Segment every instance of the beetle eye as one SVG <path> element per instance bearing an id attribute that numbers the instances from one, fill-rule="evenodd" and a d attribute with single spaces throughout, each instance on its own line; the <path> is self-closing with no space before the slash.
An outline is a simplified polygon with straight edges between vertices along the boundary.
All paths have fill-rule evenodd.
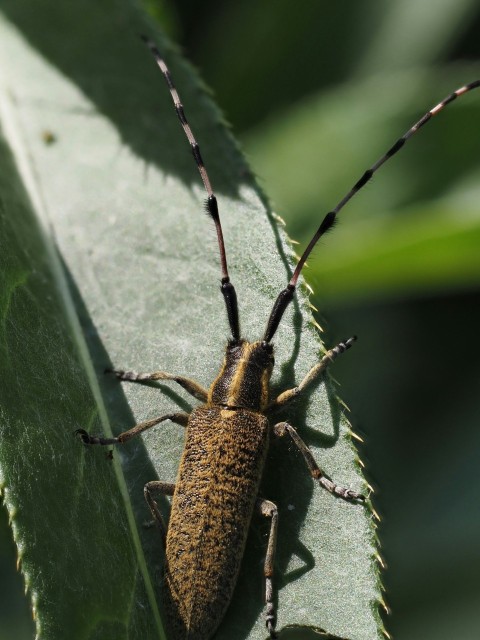
<path id="1" fill-rule="evenodd" d="M 241 340 L 230 339 L 228 342 L 227 348 L 228 352 L 232 353 L 236 351 L 241 348 L 242 344 L 243 341 Z"/>
<path id="2" fill-rule="evenodd" d="M 266 352 L 270 354 L 273 353 L 273 345 L 265 341 L 262 341 L 261 345 L 262 347 Z"/>

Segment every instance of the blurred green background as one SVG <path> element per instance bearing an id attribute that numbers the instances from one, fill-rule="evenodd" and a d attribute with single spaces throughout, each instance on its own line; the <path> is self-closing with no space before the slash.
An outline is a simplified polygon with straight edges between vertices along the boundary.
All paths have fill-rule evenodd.
<path id="1" fill-rule="evenodd" d="M 479 348 L 477 338 L 480 310 L 480 90 L 460 99 L 425 127 L 343 211 L 337 229 L 317 246 L 305 274 L 315 293 L 312 299 L 329 345 L 356 332 L 360 342 L 335 366 L 334 375 L 341 383 L 340 395 L 350 407 L 354 428 L 365 440 L 361 453 L 376 493 L 375 504 L 382 518 L 379 532 L 388 569 L 383 576 L 392 613 L 386 625 L 396 640 L 477 640 L 480 636 L 480 509 Z M 408 0 L 302 3 L 299 10 L 288 1 L 160 2 L 144 2 L 198 68 L 245 150 L 263 188 L 273 201 L 274 210 L 285 219 L 290 236 L 304 246 L 324 215 L 364 172 L 415 120 L 455 88 L 480 76 L 480 5 L 472 0 Z M 19 640 L 34 637 L 27 604 L 22 597 L 22 579 L 14 573 L 15 554 L 7 526 L 0 524 L 1 578 L 12 586 L 0 587 L 0 638 Z M 196 105 L 186 105 L 187 116 Z"/>

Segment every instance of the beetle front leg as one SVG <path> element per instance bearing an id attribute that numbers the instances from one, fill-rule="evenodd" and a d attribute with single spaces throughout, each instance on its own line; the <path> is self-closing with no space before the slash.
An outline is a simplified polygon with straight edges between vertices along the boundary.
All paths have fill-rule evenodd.
<path id="1" fill-rule="evenodd" d="M 281 393 L 268 407 L 268 411 L 279 409 L 299 396 L 305 388 L 319 378 L 333 361 L 340 355 L 350 348 L 356 340 L 356 335 L 338 344 L 327 352 L 322 358 L 307 374 L 298 386 L 287 390 Z"/>
<path id="2" fill-rule="evenodd" d="M 278 525 L 278 510 L 275 504 L 268 500 L 258 499 L 256 505 L 261 515 L 271 518 L 271 524 L 264 566 L 265 586 L 266 618 L 266 625 L 271 638 L 276 638 L 275 628 L 276 622 L 276 613 L 273 598 L 273 586 L 272 582 L 276 544 Z"/>
<path id="3" fill-rule="evenodd" d="M 178 384 L 194 397 L 202 402 L 206 402 L 208 397 L 208 391 L 195 381 L 185 377 L 167 373 L 168 372 L 159 371 L 148 373 L 140 373 L 133 371 L 128 371 L 107 369 L 105 373 L 113 373 L 119 380 L 138 383 L 162 380 L 167 380 L 174 381 Z"/>
<path id="4" fill-rule="evenodd" d="M 288 434 L 302 454 L 313 478 L 317 480 L 329 492 L 346 500 L 355 501 L 364 501 L 365 497 L 361 494 L 349 489 L 340 486 L 336 484 L 324 475 L 323 471 L 319 467 L 314 458 L 310 450 L 298 434 L 295 428 L 286 422 L 281 422 L 274 425 L 273 429 L 276 436 L 282 437 Z"/>
<path id="5" fill-rule="evenodd" d="M 134 437 L 164 421 L 169 420 L 185 427 L 187 426 L 189 417 L 187 413 L 180 412 L 168 414 L 146 421 L 140 423 L 116 437 L 108 438 L 93 436 L 83 429 L 77 429 L 74 434 L 80 436 L 84 444 L 89 445 L 104 445 L 123 444 Z"/>

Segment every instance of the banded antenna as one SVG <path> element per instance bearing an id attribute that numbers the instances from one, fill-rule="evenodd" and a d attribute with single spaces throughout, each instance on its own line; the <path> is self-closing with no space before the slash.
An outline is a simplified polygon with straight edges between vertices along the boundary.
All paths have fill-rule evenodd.
<path id="1" fill-rule="evenodd" d="M 414 134 L 434 116 L 441 112 L 446 106 L 457 98 L 480 86 L 480 80 L 475 80 L 452 93 L 425 114 L 401 137 L 393 145 L 382 157 L 368 169 L 333 209 L 326 214 L 317 230 L 300 258 L 290 281 L 285 289 L 281 291 L 276 300 L 269 318 L 263 339 L 267 344 L 271 341 L 287 307 L 293 299 L 300 274 L 310 254 L 320 238 L 333 227 L 338 214 L 344 207 L 371 179 L 381 166 L 397 153 Z M 221 283 L 221 290 L 224 297 L 232 336 L 235 341 L 240 340 L 240 332 L 236 291 L 229 278 L 225 246 L 216 197 L 214 193 L 201 155 L 199 146 L 186 119 L 183 107 L 167 66 L 155 44 L 143 35 L 142 38 L 151 51 L 166 81 L 179 119 L 189 143 L 207 194 L 206 209 L 215 224 L 220 254 L 222 276 Z"/>
<path id="2" fill-rule="evenodd" d="M 207 194 L 206 209 L 213 220 L 215 225 L 220 254 L 222 276 L 221 281 L 221 291 L 224 297 L 230 327 L 233 339 L 237 342 L 240 338 L 240 332 L 237 297 L 235 289 L 230 280 L 228 270 L 225 246 L 216 197 L 211 186 L 208 174 L 204 165 L 199 146 L 187 121 L 181 101 L 174 85 L 168 68 L 155 44 L 146 37 L 141 35 L 142 40 L 146 43 L 153 55 L 165 79 L 173 101 L 176 112 L 189 143 L 198 169 Z"/>
<path id="3" fill-rule="evenodd" d="M 275 302 L 269 318 L 263 340 L 267 343 L 271 341 L 277 329 L 285 310 L 293 298 L 299 277 L 307 259 L 317 242 L 335 223 L 337 214 L 352 198 L 373 176 L 380 167 L 389 159 L 396 154 L 413 135 L 434 116 L 438 114 L 447 105 L 457 98 L 480 86 L 480 80 L 476 80 L 456 90 L 430 110 L 401 137 L 394 144 L 379 160 L 368 169 L 364 173 L 351 189 L 330 212 L 326 214 L 321 223 L 298 262 L 292 277 L 286 288 L 280 292 Z"/>

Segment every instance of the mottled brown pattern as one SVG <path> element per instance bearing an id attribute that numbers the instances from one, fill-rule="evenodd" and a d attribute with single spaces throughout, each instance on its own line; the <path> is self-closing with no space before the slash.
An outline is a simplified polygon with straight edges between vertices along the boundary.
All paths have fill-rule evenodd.
<path id="1" fill-rule="evenodd" d="M 165 604 L 171 633 L 175 640 L 204 640 L 211 637 L 222 618 L 231 598 L 240 565 L 268 445 L 268 421 L 262 414 L 246 410 L 236 411 L 214 407 L 199 407 L 192 412 L 187 430 L 186 442 L 176 483 L 167 537 L 165 576 L 166 581 Z"/>

